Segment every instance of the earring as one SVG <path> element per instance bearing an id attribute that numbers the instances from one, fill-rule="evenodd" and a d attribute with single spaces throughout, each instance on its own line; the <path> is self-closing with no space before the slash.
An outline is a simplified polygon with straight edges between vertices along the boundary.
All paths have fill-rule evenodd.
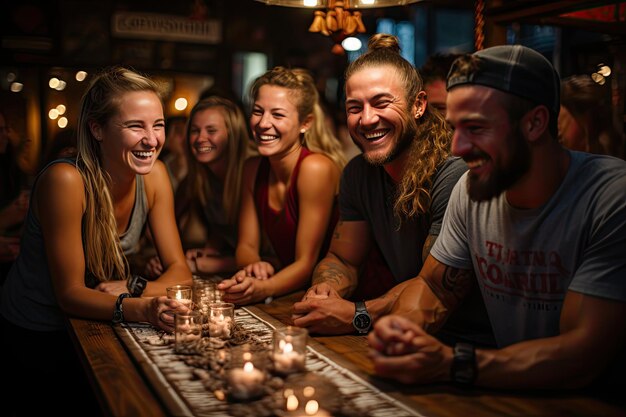
<path id="1" fill-rule="evenodd" d="M 300 130 L 301 135 L 302 134 L 305 134 L 306 132 L 306 128 L 305 130 L 304 128 Z"/>
<path id="2" fill-rule="evenodd" d="M 419 119 L 420 118 L 422 114 L 421 112 L 417 112 L 415 115 L 415 119 Z"/>

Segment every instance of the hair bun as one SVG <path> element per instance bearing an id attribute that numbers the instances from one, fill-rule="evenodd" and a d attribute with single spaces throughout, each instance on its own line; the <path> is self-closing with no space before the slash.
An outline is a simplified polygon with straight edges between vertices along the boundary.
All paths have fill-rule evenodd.
<path id="1" fill-rule="evenodd" d="M 399 41 L 397 37 L 389 34 L 380 33 L 372 36 L 369 40 L 368 45 L 368 49 L 371 51 L 379 49 L 388 49 L 399 54 L 400 52 L 400 48 Z"/>

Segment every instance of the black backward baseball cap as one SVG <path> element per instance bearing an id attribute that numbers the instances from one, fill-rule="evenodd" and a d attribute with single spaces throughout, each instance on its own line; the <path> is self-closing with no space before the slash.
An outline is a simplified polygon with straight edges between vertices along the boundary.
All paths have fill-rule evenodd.
<path id="1" fill-rule="evenodd" d="M 476 70 L 466 75 L 450 77 L 459 61 L 454 62 L 448 74 L 447 83 L 447 90 L 462 85 L 481 85 L 493 88 L 527 99 L 534 103 L 545 105 L 553 114 L 558 115 L 560 107 L 560 78 L 553 66 L 543 55 L 530 48 L 520 45 L 506 45 L 490 47 L 472 54 L 479 58 L 479 64 Z"/>

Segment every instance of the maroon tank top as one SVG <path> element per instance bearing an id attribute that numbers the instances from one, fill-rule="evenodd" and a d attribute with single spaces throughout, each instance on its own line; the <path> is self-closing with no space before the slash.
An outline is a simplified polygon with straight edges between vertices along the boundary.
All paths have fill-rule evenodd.
<path id="1" fill-rule="evenodd" d="M 262 229 L 270 241 L 277 256 L 281 263 L 281 268 L 294 262 L 295 258 L 295 250 L 299 211 L 297 185 L 300 166 L 303 159 L 313 153 L 303 146 L 300 152 L 299 158 L 294 169 L 286 197 L 284 207 L 278 211 L 271 208 L 269 204 L 269 186 L 270 164 L 268 158 L 263 157 L 259 165 L 255 181 L 254 194 L 255 203 Z M 335 197 L 329 225 L 319 225 L 327 230 L 319 256 L 319 260 L 326 255 L 335 226 L 339 217 L 337 202 L 337 197 Z"/>

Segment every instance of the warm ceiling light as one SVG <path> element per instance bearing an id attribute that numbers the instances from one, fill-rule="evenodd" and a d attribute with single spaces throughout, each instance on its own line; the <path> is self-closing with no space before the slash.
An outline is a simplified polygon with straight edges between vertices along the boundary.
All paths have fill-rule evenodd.
<path id="1" fill-rule="evenodd" d="M 188 104 L 188 102 L 185 98 L 181 97 L 177 99 L 176 100 L 174 105 L 177 110 L 181 111 L 186 109 Z"/>
<path id="2" fill-rule="evenodd" d="M 22 91 L 23 87 L 23 84 L 18 82 L 12 82 L 10 86 L 10 90 L 13 92 L 17 92 L 15 93 Z"/>
<path id="3" fill-rule="evenodd" d="M 344 9 L 373 8 L 408 5 L 419 1 L 421 0 L 343 0 Z M 306 7 L 329 8 L 334 8 L 338 0 L 255 0 L 270 5 L 274 5 L 290 7 Z"/>
<path id="4" fill-rule="evenodd" d="M 599 64 L 598 67 L 598 73 L 605 77 L 607 77 L 611 75 L 611 68 L 608 66 L 604 64 Z"/>
<path id="5" fill-rule="evenodd" d="M 318 32 L 327 36 L 332 36 L 336 43 L 333 49 L 334 53 L 343 53 L 343 48 L 338 44 L 345 38 L 360 33 L 367 32 L 362 20 L 361 13 L 358 9 L 387 7 L 396 6 L 402 6 L 417 2 L 422 0 L 304 0 L 255 0 L 264 4 L 291 7 L 322 9 L 314 11 L 314 19 L 309 28 L 309 32 Z"/>
<path id="6" fill-rule="evenodd" d="M 356 37 L 346 37 L 341 43 L 342 47 L 347 51 L 357 51 L 361 49 L 362 45 L 362 44 L 361 40 Z"/>

